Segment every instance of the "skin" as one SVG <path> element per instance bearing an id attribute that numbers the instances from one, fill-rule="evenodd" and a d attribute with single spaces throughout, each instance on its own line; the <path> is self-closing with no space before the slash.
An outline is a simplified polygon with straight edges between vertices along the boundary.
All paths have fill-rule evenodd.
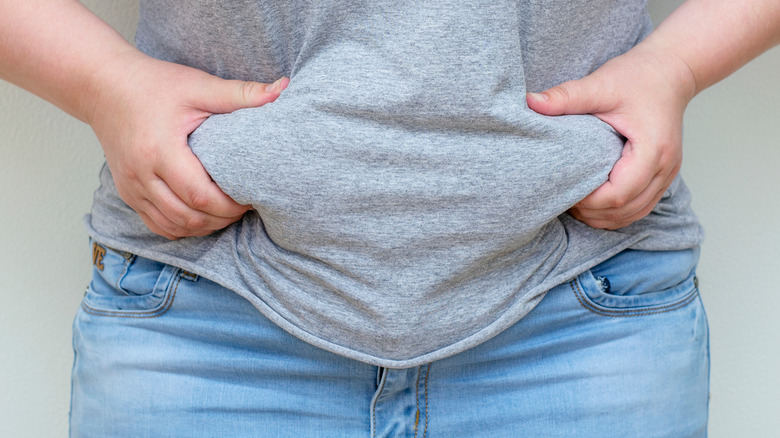
<path id="1" fill-rule="evenodd" d="M 272 84 L 225 80 L 188 67 L 155 60 L 136 50 L 111 28 L 75 0 L 0 0 L 0 77 L 41 96 L 92 127 L 103 148 L 121 198 L 139 214 L 151 231 L 171 239 L 206 235 L 239 219 L 250 207 L 237 204 L 216 186 L 187 145 L 187 135 L 213 114 L 260 106 L 276 99 L 289 82 L 285 77 Z M 546 115 L 592 114 L 607 122 L 627 139 L 622 158 L 616 163 L 606 183 L 571 209 L 571 215 L 593 227 L 613 229 L 624 227 L 649 213 L 669 186 L 680 168 L 682 119 L 687 104 L 697 93 L 722 79 L 780 41 L 780 2 L 773 0 L 688 0 L 641 44 L 582 79 L 565 83 L 527 98 L 529 108 Z"/>
<path id="2" fill-rule="evenodd" d="M 221 79 L 196 69 L 154 59 L 143 54 L 128 43 L 113 29 L 75 0 L 0 0 L 0 77 L 31 91 L 91 126 L 102 146 L 120 196 L 132 208 L 138 213 L 150 230 L 169 239 L 205 235 L 237 221 L 250 207 L 238 204 L 220 190 L 188 147 L 187 136 L 212 114 L 230 112 L 243 108 L 260 106 L 276 99 L 290 81 L 284 77 L 272 84 Z"/>
<path id="3" fill-rule="evenodd" d="M 682 117 L 690 100 L 701 91 L 721 80 L 763 52 L 780 43 L 780 3 L 776 0 L 687 0 L 641 43 L 621 56 L 614 58 L 583 79 L 564 83 L 538 94 L 529 94 L 527 100 L 530 108 L 544 115 L 592 114 L 609 124 L 627 139 L 621 159 L 614 166 L 606 183 L 572 208 L 570 212 L 574 217 L 596 228 L 617 229 L 628 225 L 650 213 L 677 175 L 682 161 Z"/>

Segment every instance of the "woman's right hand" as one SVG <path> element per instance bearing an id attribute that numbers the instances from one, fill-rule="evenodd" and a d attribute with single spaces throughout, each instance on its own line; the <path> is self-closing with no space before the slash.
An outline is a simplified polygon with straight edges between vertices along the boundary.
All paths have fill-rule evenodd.
<path id="1" fill-rule="evenodd" d="M 200 236 L 225 227 L 240 218 L 248 209 L 226 196 L 211 179 L 187 145 L 187 136 L 213 113 L 228 113 L 243 108 L 260 106 L 276 99 L 289 82 L 284 77 L 270 86 L 260 83 L 221 79 L 196 69 L 153 59 L 134 48 L 116 31 L 76 0 L 42 0 L 0 1 L 0 78 L 25 88 L 92 126 L 103 148 L 121 198 L 137 212 L 151 231 L 171 239 L 189 236 Z"/>
<path id="2" fill-rule="evenodd" d="M 137 212 L 150 230 L 169 239 L 191 236 L 202 236 L 223 228 L 240 219 L 249 207 L 236 203 L 216 185 L 188 146 L 187 136 L 212 114 L 232 112 L 242 108 L 257 107 L 275 100 L 290 81 L 284 77 L 271 84 L 221 79 L 196 69 L 151 58 L 136 51 L 130 51 L 98 71 L 92 79 L 93 106 L 87 118 L 102 146 L 119 194 L 124 201 Z"/>

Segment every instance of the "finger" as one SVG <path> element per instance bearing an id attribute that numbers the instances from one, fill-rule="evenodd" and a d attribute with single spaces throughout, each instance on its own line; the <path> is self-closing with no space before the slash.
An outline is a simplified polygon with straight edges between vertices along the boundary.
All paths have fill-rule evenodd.
<path id="1" fill-rule="evenodd" d="M 608 180 L 581 202 L 584 207 L 595 209 L 618 209 L 624 207 L 637 198 L 652 184 L 654 179 L 661 174 L 665 180 L 664 168 L 650 152 L 636 146 L 631 140 L 624 145 L 622 156 L 615 164 L 609 174 Z"/>
<path id="2" fill-rule="evenodd" d="M 164 165 L 156 169 L 157 175 L 175 195 L 179 199 L 191 209 L 205 213 L 209 215 L 224 218 L 233 218 L 241 215 L 248 210 L 247 206 L 239 204 L 222 191 L 212 179 L 196 156 L 192 152 L 185 143 L 167 151 L 171 157 L 165 157 L 160 163 L 175 163 L 175 165 Z"/>
<path id="3" fill-rule="evenodd" d="M 136 210 L 139 216 L 147 227 L 154 233 L 162 236 L 170 240 L 175 240 L 179 238 L 179 237 L 169 233 L 155 222 L 149 215 L 140 210 Z"/>
<path id="4" fill-rule="evenodd" d="M 673 172 L 665 178 L 659 176 L 638 196 L 628 204 L 619 208 L 596 209 L 588 208 L 584 202 L 587 198 L 570 209 L 570 213 L 579 220 L 595 228 L 603 228 L 612 229 L 621 228 L 648 215 L 655 207 L 666 192 L 676 176 L 676 172 Z"/>
<path id="5" fill-rule="evenodd" d="M 165 236 L 173 236 L 173 238 L 177 238 L 186 237 L 194 232 L 179 226 L 166 217 L 154 204 L 152 201 L 145 199 L 142 203 L 143 213 L 139 213 L 139 215 L 146 216 L 152 224 L 163 232 Z"/>
<path id="6" fill-rule="evenodd" d="M 541 114 L 552 116 L 570 114 L 593 114 L 607 111 L 611 109 L 610 100 L 598 81 L 588 76 L 579 80 L 569 81 L 539 93 L 528 93 L 526 97 L 529 108 Z"/>
<path id="7" fill-rule="evenodd" d="M 122 199 L 135 211 L 144 215 L 147 226 L 154 224 L 150 229 L 168 238 L 207 234 L 215 230 L 223 228 L 241 218 L 248 207 L 238 205 L 234 215 L 216 216 L 193 209 L 178 197 L 158 175 L 152 173 L 115 172 L 114 177 L 117 182 L 117 189 Z M 219 189 L 216 194 L 221 197 L 227 197 Z M 214 184 L 208 176 L 207 184 Z M 234 204 L 233 200 L 228 198 L 230 205 Z M 188 154 L 192 153 L 187 149 Z"/>
<path id="8" fill-rule="evenodd" d="M 596 196 L 602 194 L 595 192 L 582 200 L 575 206 L 585 215 L 589 217 L 623 217 L 631 215 L 638 211 L 643 209 L 649 204 L 655 204 L 666 191 L 673 181 L 677 174 L 676 170 L 668 173 L 662 172 L 656 174 L 645 189 L 627 203 L 623 205 L 617 204 L 613 207 L 604 208 L 597 205 L 604 205 L 604 200 L 598 200 Z"/>
<path id="9" fill-rule="evenodd" d="M 204 230 L 208 232 L 223 228 L 241 217 L 247 208 L 242 206 L 241 212 L 229 217 L 215 216 L 192 208 L 182 201 L 168 186 L 165 181 L 156 178 L 147 185 L 146 191 L 149 195 L 148 199 L 161 213 L 167 220 L 175 226 L 189 233 Z M 169 231 L 176 235 L 182 232 L 177 232 Z"/>
<path id="10" fill-rule="evenodd" d="M 151 200 L 143 200 L 139 209 L 139 214 L 150 229 L 151 230 L 168 238 L 177 238 L 195 236 L 205 236 L 218 229 L 224 228 L 227 224 L 214 229 L 206 228 L 191 228 L 183 227 L 171 221 Z"/>
<path id="11" fill-rule="evenodd" d="M 231 80 L 225 80 L 215 77 L 210 77 L 207 84 L 201 87 L 202 93 L 197 99 L 198 109 L 213 113 L 229 113 L 244 108 L 249 108 L 261 106 L 276 99 L 289 83 L 289 78 L 283 77 L 270 84 L 249 81 Z"/>
<path id="12" fill-rule="evenodd" d="M 673 181 L 679 169 L 679 163 L 670 165 L 662 159 L 652 156 L 644 158 L 642 153 L 635 150 L 631 144 L 627 144 L 624 156 L 615 164 L 608 181 L 572 208 L 570 212 L 574 217 L 593 227 L 612 229 L 620 228 L 642 218 L 651 212 Z"/>
<path id="13" fill-rule="evenodd" d="M 630 214 L 618 213 L 620 214 L 604 214 L 603 211 L 589 211 L 574 207 L 569 211 L 572 216 L 581 221 L 594 228 L 599 228 L 613 230 L 625 227 L 643 218 L 652 212 L 658 202 L 666 191 L 657 192 L 646 205 Z"/>

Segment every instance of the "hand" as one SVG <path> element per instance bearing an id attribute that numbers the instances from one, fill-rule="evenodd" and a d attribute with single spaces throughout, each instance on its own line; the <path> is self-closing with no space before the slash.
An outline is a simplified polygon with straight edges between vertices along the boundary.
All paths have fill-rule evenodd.
<path id="1" fill-rule="evenodd" d="M 228 113 L 243 108 L 260 106 L 276 99 L 290 81 L 284 77 L 271 85 L 233 80 L 224 80 L 192 68 L 153 59 L 139 53 L 132 52 L 95 74 L 94 105 L 88 120 L 102 145 L 119 194 L 126 203 L 136 211 L 150 230 L 169 239 L 191 236 L 203 236 L 237 221 L 250 208 L 234 202 L 215 184 L 187 144 L 188 135 L 213 113 Z"/>
<path id="2" fill-rule="evenodd" d="M 671 54 L 655 49 L 648 44 L 642 43 L 623 55 L 611 60 L 583 79 L 566 82 L 538 94 L 528 94 L 527 101 L 529 107 L 538 113 L 552 116 L 567 114 L 592 114 L 610 125 L 626 139 L 622 155 L 610 172 L 608 181 L 570 209 L 570 215 L 595 228 L 615 229 L 624 227 L 648 215 L 671 184 L 680 169 L 682 158 L 682 120 L 686 106 L 695 93 L 695 83 L 691 71 L 683 61 Z"/>

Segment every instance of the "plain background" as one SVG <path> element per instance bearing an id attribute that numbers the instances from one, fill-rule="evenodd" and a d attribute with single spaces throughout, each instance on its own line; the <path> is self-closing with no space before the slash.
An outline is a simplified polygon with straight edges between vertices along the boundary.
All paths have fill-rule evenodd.
<path id="1" fill-rule="evenodd" d="M 774 275 L 780 274 L 780 171 L 780 62 L 780 49 L 774 49 L 725 81 L 697 97 L 690 106 L 685 121 L 685 157 L 682 171 L 694 195 L 694 206 L 708 232 L 699 269 L 701 289 L 710 320 L 712 360 L 710 437 L 773 437 L 780 428 L 780 376 L 780 349 L 778 345 L 780 296 Z M 47 103 L 6 83 L 0 83 L 0 312 L 0 437 L 67 437 L 70 367 L 72 362 L 71 323 L 89 278 L 91 254 L 81 218 L 89 209 L 103 154 L 89 127 L 69 117 Z M 138 0 L 103 1 L 89 0 L 85 4 L 131 39 L 137 18 Z M 650 0 L 651 10 L 656 21 L 674 9 L 681 1 Z"/>

